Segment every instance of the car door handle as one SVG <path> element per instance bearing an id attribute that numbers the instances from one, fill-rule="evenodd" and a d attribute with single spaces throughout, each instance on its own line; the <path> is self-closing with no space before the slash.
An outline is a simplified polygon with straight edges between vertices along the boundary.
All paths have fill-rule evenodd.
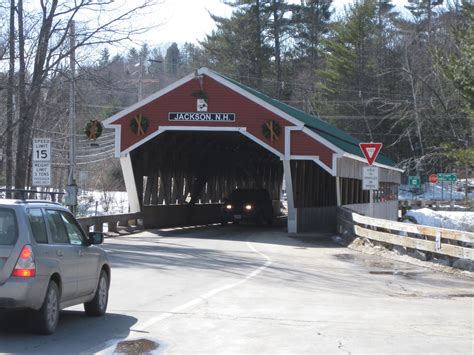
<path id="1" fill-rule="evenodd" d="M 84 252 L 82 251 L 78 251 L 79 256 L 82 256 L 80 257 L 84 256 Z"/>
<path id="2" fill-rule="evenodd" d="M 61 250 L 57 250 L 56 252 L 57 256 L 58 256 L 62 257 L 63 255 L 63 251 Z"/>

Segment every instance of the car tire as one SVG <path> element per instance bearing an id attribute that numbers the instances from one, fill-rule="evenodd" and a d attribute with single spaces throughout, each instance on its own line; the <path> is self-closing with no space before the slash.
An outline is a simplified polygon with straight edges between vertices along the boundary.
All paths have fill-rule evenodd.
<path id="1" fill-rule="evenodd" d="M 40 309 L 34 313 L 34 322 L 35 332 L 39 334 L 45 335 L 49 335 L 54 333 L 56 329 L 58 323 L 60 310 L 59 303 L 60 305 L 60 296 L 59 289 L 55 281 L 50 281 L 48 285 L 44 301 Z"/>
<path id="2" fill-rule="evenodd" d="M 106 313 L 107 306 L 108 302 L 109 282 L 107 274 L 103 269 L 100 275 L 99 280 L 96 291 L 94 297 L 91 301 L 84 303 L 84 308 L 86 315 L 95 317 L 102 316 Z"/>

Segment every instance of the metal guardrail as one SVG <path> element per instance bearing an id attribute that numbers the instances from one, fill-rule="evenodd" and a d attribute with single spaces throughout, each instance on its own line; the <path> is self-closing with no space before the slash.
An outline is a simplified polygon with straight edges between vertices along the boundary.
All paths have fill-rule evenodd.
<path id="1" fill-rule="evenodd" d="M 130 213 L 126 214 L 122 214 L 108 215 L 85 217 L 76 218 L 85 231 L 89 231 L 92 226 L 94 231 L 103 232 L 104 223 L 108 225 L 108 232 L 112 232 L 116 233 L 119 226 L 127 227 L 131 225 L 138 225 L 138 220 L 142 220 L 142 213 Z"/>
<path id="2" fill-rule="evenodd" d="M 352 235 L 362 237 L 381 242 L 438 254 L 459 258 L 474 260 L 474 233 L 427 226 L 414 224 L 410 224 L 387 220 L 374 218 L 360 215 L 346 208 L 340 208 L 338 211 L 338 231 L 343 235 L 348 233 Z"/>

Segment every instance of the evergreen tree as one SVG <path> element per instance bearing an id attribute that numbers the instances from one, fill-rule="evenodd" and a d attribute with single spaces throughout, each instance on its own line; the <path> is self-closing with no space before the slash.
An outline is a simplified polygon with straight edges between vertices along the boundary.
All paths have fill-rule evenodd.
<path id="1" fill-rule="evenodd" d="M 293 7 L 294 15 L 293 19 L 296 29 L 294 38 L 295 42 L 295 48 L 300 58 L 304 58 L 310 65 L 311 68 L 316 68 L 318 59 L 321 51 L 321 44 L 323 36 L 328 33 L 329 27 L 329 21 L 332 13 L 331 8 L 332 0 L 302 0 L 301 4 Z"/>
<path id="2" fill-rule="evenodd" d="M 201 43 L 209 60 L 209 66 L 242 82 L 253 87 L 261 88 L 262 84 L 262 73 L 268 71 L 271 53 L 271 49 L 268 46 L 256 43 L 254 33 L 256 27 L 254 13 L 239 9 L 235 9 L 230 18 L 223 18 L 211 15 L 217 25 L 217 29 L 213 31 L 211 35 L 207 35 L 206 39 Z"/>
<path id="3" fill-rule="evenodd" d="M 389 12 L 380 10 L 380 4 L 374 0 L 366 0 L 347 8 L 346 17 L 339 22 L 333 24 L 331 33 L 323 42 L 325 47 L 324 68 L 317 70 L 317 92 L 315 105 L 319 114 L 324 117 L 329 117 L 336 125 L 364 141 L 379 141 L 384 143 L 390 153 L 390 146 L 403 127 L 393 127 L 393 121 L 400 113 L 400 92 L 404 91 L 401 81 L 402 77 L 399 68 L 402 54 L 399 47 L 394 45 L 387 37 L 392 24 Z M 403 155 L 404 151 L 397 147 L 392 153 Z"/>
<path id="4" fill-rule="evenodd" d="M 177 43 L 173 42 L 168 48 L 166 52 L 165 61 L 166 74 L 172 78 L 177 78 L 181 61 L 181 55 Z"/>

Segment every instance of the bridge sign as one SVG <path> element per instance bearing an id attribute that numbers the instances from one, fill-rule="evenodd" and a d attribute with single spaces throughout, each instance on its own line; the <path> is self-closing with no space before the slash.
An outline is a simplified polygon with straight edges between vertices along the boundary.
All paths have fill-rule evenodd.
<path id="1" fill-rule="evenodd" d="M 408 181 L 409 186 L 414 187 L 420 187 L 421 183 L 421 180 L 419 176 L 409 176 Z"/>
<path id="2" fill-rule="evenodd" d="M 370 166 L 369 167 L 365 166 L 364 168 L 363 166 L 363 180 L 362 184 L 363 186 L 363 190 L 378 190 L 379 188 L 379 168 Z"/>
<path id="3" fill-rule="evenodd" d="M 457 180 L 457 175 L 452 173 L 439 173 L 437 174 L 439 182 L 456 182 Z"/>

